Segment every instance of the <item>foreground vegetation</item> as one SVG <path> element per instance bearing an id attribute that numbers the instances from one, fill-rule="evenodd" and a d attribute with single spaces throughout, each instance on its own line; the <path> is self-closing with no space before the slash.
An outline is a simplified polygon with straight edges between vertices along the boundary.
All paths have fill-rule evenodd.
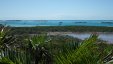
<path id="1" fill-rule="evenodd" d="M 94 34 L 89 37 L 89 38 L 82 41 L 82 40 L 75 38 L 74 38 L 67 36 L 49 36 L 45 34 L 37 35 L 35 35 L 31 37 L 28 36 L 23 38 L 20 38 L 17 36 L 10 34 L 10 30 L 7 28 L 4 27 L 0 28 L 0 64 L 105 64 L 109 63 L 110 64 L 112 63 L 113 50 L 113 45 L 111 44 L 106 44 L 104 41 L 98 40 L 98 34 Z"/>

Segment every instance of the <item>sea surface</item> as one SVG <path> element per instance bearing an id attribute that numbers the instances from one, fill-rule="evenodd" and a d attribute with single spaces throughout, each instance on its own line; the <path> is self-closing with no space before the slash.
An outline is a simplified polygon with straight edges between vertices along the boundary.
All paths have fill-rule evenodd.
<path id="1" fill-rule="evenodd" d="M 113 27 L 113 20 L 0 20 L 0 24 L 1 24 L 9 26 L 18 27 L 26 27 L 39 26 L 102 26 Z"/>
<path id="2" fill-rule="evenodd" d="M 0 20 L 0 24 L 1 24 L 14 27 L 26 27 L 41 26 L 100 26 L 113 27 L 113 20 Z M 109 34 L 102 33 L 104 34 L 99 34 L 99 38 L 103 40 L 108 41 L 108 42 L 113 44 L 113 33 L 107 33 Z M 88 38 L 91 34 L 89 33 L 83 33 L 77 34 L 73 33 L 75 34 L 67 34 L 67 35 L 75 37 L 82 39 Z"/>

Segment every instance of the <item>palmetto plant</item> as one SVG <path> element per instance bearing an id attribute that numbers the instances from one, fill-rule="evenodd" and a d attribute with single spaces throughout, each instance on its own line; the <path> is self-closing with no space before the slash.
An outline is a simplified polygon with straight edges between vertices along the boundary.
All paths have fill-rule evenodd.
<path id="1" fill-rule="evenodd" d="M 76 49 L 75 50 L 71 50 L 67 48 L 66 51 L 67 49 L 67 53 L 65 52 L 66 53 L 62 52 L 58 54 L 60 55 L 56 55 L 56 56 L 55 60 L 56 59 L 55 63 L 56 61 L 56 64 L 104 64 L 104 63 L 105 58 L 103 61 L 104 56 L 101 54 L 103 52 L 100 52 L 99 47 L 96 45 L 97 43 L 96 44 L 98 36 L 96 35 L 91 35 L 91 37 L 83 41 L 80 46 Z M 104 51 L 107 49 L 103 50 Z"/>
<path id="2" fill-rule="evenodd" d="M 7 48 L 14 43 L 16 39 L 12 36 L 9 36 L 9 29 L 8 29 L 4 27 L 2 28 L 0 28 L 0 48 Z"/>
<path id="3" fill-rule="evenodd" d="M 26 52 L 19 49 L 21 48 L 17 48 L 21 46 L 19 45 L 18 44 L 17 38 L 13 35 L 8 34 L 10 33 L 8 27 L 3 27 L 1 28 L 0 29 L 0 64 L 25 64 L 27 62 L 25 58 L 27 57 L 25 53 Z"/>
<path id="4" fill-rule="evenodd" d="M 0 26 L 0 60 L 1 58 L 0 64 L 2 60 L 3 61 L 4 61 L 5 64 L 5 61 L 11 63 L 9 62 L 14 63 L 10 61 L 12 60 L 6 59 L 8 58 L 9 58 L 10 54 L 9 53 L 11 52 L 8 52 L 12 49 L 12 45 L 16 40 L 16 38 L 12 36 L 9 36 L 9 29 L 5 28 L 7 27 L 3 27 L 1 28 Z M 6 58 L 6 57 L 7 57 L 7 58 Z"/>
<path id="5" fill-rule="evenodd" d="M 15 64 L 40 64 L 38 63 L 43 64 L 48 64 L 52 63 L 51 58 L 52 56 L 46 48 L 47 48 L 46 45 L 49 40 L 48 40 L 46 35 L 41 35 L 35 36 L 31 38 L 27 39 L 26 44 L 28 46 L 24 47 L 21 51 L 21 45 L 18 44 L 17 46 L 17 42 L 18 42 L 14 36 L 7 35 L 9 34 L 9 29 L 8 32 L 4 26 L 2 29 L 1 27 L 0 36 L 0 64 L 2 63 L 6 64 L 4 63 L 8 64 L 6 63 L 10 64 L 14 63 Z"/>
<path id="6" fill-rule="evenodd" d="M 33 61 L 35 64 L 51 64 L 52 63 L 52 55 L 50 54 L 50 51 L 47 49 L 47 45 L 49 41 L 49 39 L 47 38 L 47 35 L 44 34 L 43 35 L 35 35 L 34 37 L 31 37 L 30 39 L 29 38 L 27 42 L 28 42 L 28 46 L 27 47 L 28 49 L 27 52 L 30 52 L 29 54 L 30 54 L 31 57 L 31 60 L 33 60 Z M 32 53 L 31 52 L 32 52 Z"/>
<path id="7" fill-rule="evenodd" d="M 18 38 L 14 36 L 9 35 L 9 30 L 7 28 L 3 27 L 1 28 L 0 29 L 0 64 L 101 64 L 110 63 L 112 62 L 113 50 L 112 52 L 113 46 L 111 45 L 110 45 L 102 43 L 98 43 L 98 35 L 92 35 L 87 39 L 86 39 L 80 43 L 79 44 L 79 40 L 77 41 L 71 38 L 71 39 L 60 37 L 61 38 L 55 37 L 57 38 L 53 37 L 54 38 L 49 37 L 45 34 L 36 35 L 32 37 L 26 38 L 26 39 L 22 41 L 23 45 L 19 44 Z"/>
<path id="8" fill-rule="evenodd" d="M 1 28 L 0 29 L 0 46 L 1 52 L 7 50 L 5 49 L 10 49 L 14 46 L 11 45 L 14 44 L 16 42 L 16 38 L 13 36 L 9 35 L 9 29 L 8 29 L 5 27 Z M 4 54 L 5 56 L 5 53 Z"/>

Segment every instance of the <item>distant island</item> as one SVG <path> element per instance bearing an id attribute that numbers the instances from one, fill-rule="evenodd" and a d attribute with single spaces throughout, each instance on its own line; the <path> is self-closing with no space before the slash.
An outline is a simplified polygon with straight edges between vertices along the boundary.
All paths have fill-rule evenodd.
<path id="1" fill-rule="evenodd" d="M 100 22 L 102 23 L 109 24 L 113 24 L 113 22 Z"/>
<path id="2" fill-rule="evenodd" d="M 88 23 L 86 22 L 74 22 L 77 23 Z"/>

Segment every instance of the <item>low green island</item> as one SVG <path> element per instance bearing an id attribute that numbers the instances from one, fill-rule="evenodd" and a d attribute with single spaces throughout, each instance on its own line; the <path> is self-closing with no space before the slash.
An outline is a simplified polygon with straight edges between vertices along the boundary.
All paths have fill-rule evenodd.
<path id="1" fill-rule="evenodd" d="M 89 26 L 38 26 L 36 27 L 11 27 L 11 29 L 13 32 L 13 34 L 36 34 L 44 32 L 113 32 L 113 27 L 103 27 Z"/>

